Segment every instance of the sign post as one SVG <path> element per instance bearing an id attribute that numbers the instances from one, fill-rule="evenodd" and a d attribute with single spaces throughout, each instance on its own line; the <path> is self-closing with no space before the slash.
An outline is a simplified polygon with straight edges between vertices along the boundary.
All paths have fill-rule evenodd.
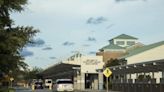
<path id="1" fill-rule="evenodd" d="M 112 71 L 108 68 L 107 68 L 103 71 L 103 75 L 104 74 L 106 78 L 106 81 L 107 85 L 106 83 L 107 87 L 107 92 L 108 92 L 109 88 L 108 87 L 108 79 L 110 75 L 111 77 Z"/>
<path id="2" fill-rule="evenodd" d="M 12 76 L 10 79 L 11 84 L 10 85 L 12 88 L 12 83 L 14 79 Z"/>

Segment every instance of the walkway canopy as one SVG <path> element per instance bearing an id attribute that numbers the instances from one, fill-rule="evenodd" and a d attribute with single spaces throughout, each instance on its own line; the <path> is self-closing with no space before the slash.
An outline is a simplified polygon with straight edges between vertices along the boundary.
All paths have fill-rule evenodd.
<path id="1" fill-rule="evenodd" d="M 47 68 L 47 69 L 40 73 L 43 77 L 44 78 L 58 79 L 59 78 L 71 78 L 73 76 L 75 69 L 76 68 L 80 68 L 80 65 L 76 65 L 63 63 L 58 63 L 60 64 L 57 64 L 51 67 Z"/>
<path id="2" fill-rule="evenodd" d="M 109 67 L 113 74 L 130 74 L 137 73 L 141 73 L 145 72 L 143 73 L 155 72 L 164 71 L 164 59 L 159 60 L 149 61 L 140 63 L 125 65 L 121 65 L 117 66 Z"/>

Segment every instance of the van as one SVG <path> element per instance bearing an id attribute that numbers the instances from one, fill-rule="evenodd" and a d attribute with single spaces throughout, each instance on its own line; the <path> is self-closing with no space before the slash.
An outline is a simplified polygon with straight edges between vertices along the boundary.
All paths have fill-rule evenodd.
<path id="1" fill-rule="evenodd" d="M 52 87 L 53 81 L 52 83 L 52 79 L 45 79 L 45 88 L 50 88 L 51 85 Z"/>

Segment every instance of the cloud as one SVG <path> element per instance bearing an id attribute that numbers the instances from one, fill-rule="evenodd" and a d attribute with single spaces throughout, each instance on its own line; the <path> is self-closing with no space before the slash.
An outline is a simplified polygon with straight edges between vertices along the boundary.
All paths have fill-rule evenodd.
<path id="1" fill-rule="evenodd" d="M 91 46 L 88 44 L 83 44 L 82 46 L 87 47 Z"/>
<path id="2" fill-rule="evenodd" d="M 96 41 L 96 38 L 92 37 L 88 37 L 88 41 Z"/>
<path id="3" fill-rule="evenodd" d="M 56 59 L 56 57 L 48 57 L 51 59 Z"/>
<path id="4" fill-rule="evenodd" d="M 24 49 L 20 52 L 21 56 L 25 57 L 29 57 L 34 55 L 34 53 L 33 52 L 26 49 Z"/>
<path id="5" fill-rule="evenodd" d="M 107 20 L 105 17 L 101 16 L 96 18 L 91 17 L 87 20 L 87 24 L 100 24 L 106 22 Z"/>
<path id="6" fill-rule="evenodd" d="M 72 53 L 76 53 L 80 51 L 75 50 L 73 51 L 70 52 Z"/>
<path id="7" fill-rule="evenodd" d="M 46 47 L 41 50 L 52 50 L 54 48 L 50 47 Z"/>
<path id="8" fill-rule="evenodd" d="M 71 46 L 75 44 L 76 43 L 72 42 L 67 41 L 65 42 L 61 45 L 67 46 Z"/>
<path id="9" fill-rule="evenodd" d="M 87 54 L 90 54 L 95 55 L 97 53 L 95 51 L 91 51 Z"/>
<path id="10" fill-rule="evenodd" d="M 38 39 L 34 39 L 32 42 L 34 43 L 31 43 L 27 44 L 27 47 L 40 47 L 44 45 L 45 43 L 45 41 L 43 39 L 39 38 Z"/>

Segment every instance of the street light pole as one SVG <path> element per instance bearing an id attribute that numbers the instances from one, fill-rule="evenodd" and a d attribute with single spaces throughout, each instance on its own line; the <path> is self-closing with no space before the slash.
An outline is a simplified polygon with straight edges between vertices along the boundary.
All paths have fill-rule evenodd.
<path id="1" fill-rule="evenodd" d="M 108 87 L 108 77 L 106 77 L 107 82 L 106 80 L 107 84 L 107 92 L 108 92 L 109 88 Z"/>
<path id="2" fill-rule="evenodd" d="M 14 79 L 14 78 L 11 77 L 10 80 L 10 85 L 12 89 L 12 83 Z"/>

